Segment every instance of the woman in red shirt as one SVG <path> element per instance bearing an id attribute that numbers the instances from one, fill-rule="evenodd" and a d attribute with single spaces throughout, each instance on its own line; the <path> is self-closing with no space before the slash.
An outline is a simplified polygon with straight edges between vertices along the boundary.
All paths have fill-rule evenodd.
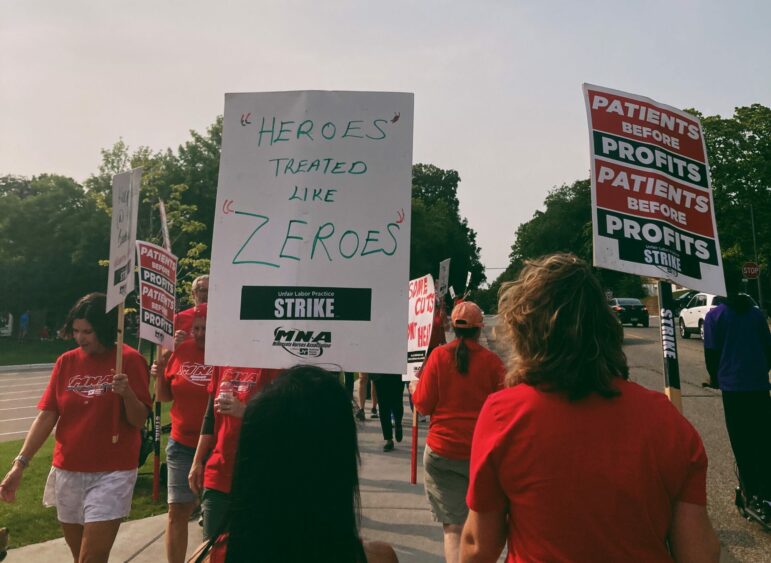
<path id="1" fill-rule="evenodd" d="M 187 547 L 188 521 L 198 501 L 198 495 L 190 489 L 187 478 L 192 464 L 208 399 L 208 390 L 215 368 L 204 363 L 207 307 L 206 303 L 194 306 L 191 333 L 193 337 L 177 344 L 165 368 L 164 376 L 156 378 L 156 398 L 163 402 L 174 401 L 171 408 L 172 428 L 166 449 L 166 456 L 168 472 L 167 487 L 167 500 L 169 507 L 166 535 L 166 550 L 168 563 L 183 563 Z"/>
<path id="2" fill-rule="evenodd" d="M 457 339 L 433 350 L 422 369 L 418 382 L 412 384 L 414 405 L 419 413 L 431 416 L 424 454 L 425 489 L 435 520 L 443 523 L 445 556 L 448 563 L 458 562 L 460 534 L 468 512 L 465 499 L 468 483 L 471 441 L 478 414 L 488 395 L 501 388 L 505 371 L 503 363 L 498 356 L 478 343 L 483 323 L 483 312 L 474 302 L 463 301 L 453 308 L 451 319 Z"/>
<path id="3" fill-rule="evenodd" d="M 57 359 L 48 385 L 38 405 L 40 410 L 11 469 L 0 485 L 0 499 L 13 503 L 24 470 L 56 426 L 56 439 L 53 462 L 44 493 L 44 505 L 56 507 L 63 533 L 75 561 L 107 562 L 122 519 L 129 515 L 139 459 L 140 431 L 150 410 L 147 363 L 136 350 L 128 346 L 123 347 L 123 373 L 115 374 L 116 360 L 117 310 L 105 314 L 106 296 L 99 292 L 82 297 L 69 312 L 63 332 L 75 338 L 78 348 L 65 353 Z"/>
<path id="4" fill-rule="evenodd" d="M 622 331 L 590 266 L 572 254 L 556 254 L 528 262 L 516 282 L 503 286 L 498 310 L 500 324 L 507 328 L 517 361 L 504 389 L 489 398 L 481 411 L 473 439 L 468 503 L 470 510 L 462 535 L 462 562 L 496 562 L 508 538 L 508 562 L 541 561 L 641 561 L 646 563 L 680 561 L 718 561 L 720 547 L 706 512 L 706 455 L 699 434 L 663 395 L 628 381 L 629 369 L 622 348 Z"/>

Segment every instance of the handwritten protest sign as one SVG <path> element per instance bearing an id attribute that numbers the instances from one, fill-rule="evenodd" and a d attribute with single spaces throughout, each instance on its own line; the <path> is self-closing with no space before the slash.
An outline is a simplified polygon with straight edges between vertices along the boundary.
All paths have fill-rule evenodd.
<path id="1" fill-rule="evenodd" d="M 451 258 L 448 258 L 440 262 L 439 269 L 439 274 L 437 282 L 436 292 L 438 297 L 441 298 L 447 293 L 449 282 L 449 274 Z"/>
<path id="2" fill-rule="evenodd" d="M 414 380 L 427 356 L 427 350 L 429 345 L 433 323 L 434 309 L 436 298 L 433 279 L 430 274 L 409 282 L 409 304 L 407 356 L 407 374 L 403 379 L 407 381 Z"/>
<path id="3" fill-rule="evenodd" d="M 112 191 L 112 213 L 106 307 L 108 312 L 124 301 L 126 296 L 134 290 L 134 269 L 135 245 L 139 196 L 142 173 L 142 168 L 138 168 L 113 176 Z"/>
<path id="4" fill-rule="evenodd" d="M 136 241 L 139 267 L 140 318 L 139 333 L 140 337 L 170 350 L 174 350 L 174 331 L 173 322 L 176 303 L 175 299 L 177 258 L 162 247 L 143 241 Z"/>
<path id="5" fill-rule="evenodd" d="M 213 239 L 206 355 L 207 364 L 279 368 L 301 361 L 341 365 L 345 370 L 402 373 L 406 351 L 403 328 L 407 324 L 406 297 L 409 264 L 413 94 L 389 93 L 302 91 L 226 95 L 221 158 Z"/>
<path id="6" fill-rule="evenodd" d="M 717 294 L 725 294 L 721 256 L 717 233 L 707 155 L 700 121 L 690 114 L 644 97 L 586 84 L 584 90 L 590 134 L 594 251 L 594 264 L 599 267 L 672 281 L 690 288 Z"/>

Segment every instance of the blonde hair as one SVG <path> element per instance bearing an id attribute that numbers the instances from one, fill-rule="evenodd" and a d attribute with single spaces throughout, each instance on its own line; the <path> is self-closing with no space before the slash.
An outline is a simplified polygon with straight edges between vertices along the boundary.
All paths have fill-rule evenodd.
<path id="1" fill-rule="evenodd" d="M 612 397 L 619 394 L 613 383 L 614 378 L 628 379 L 628 369 L 626 357 L 621 348 L 623 337 L 622 328 L 610 310 L 601 287 L 588 264 L 573 254 L 557 253 L 527 262 L 517 280 L 503 285 L 499 294 L 499 318 L 506 334 L 512 341 L 514 353 L 514 366 L 505 380 L 508 386 L 524 383 L 548 391 L 565 393 L 570 400 L 577 400 L 595 392 L 604 397 Z"/>

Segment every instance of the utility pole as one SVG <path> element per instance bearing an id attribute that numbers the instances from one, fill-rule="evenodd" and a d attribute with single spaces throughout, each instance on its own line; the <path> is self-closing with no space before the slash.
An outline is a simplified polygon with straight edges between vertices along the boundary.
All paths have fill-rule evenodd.
<path id="1" fill-rule="evenodd" d="M 754 217 L 754 209 L 752 204 L 750 204 L 751 220 L 752 235 L 753 241 L 754 259 L 756 264 L 760 265 L 758 258 L 756 241 L 756 237 Z M 758 275 L 756 279 L 758 291 L 758 297 L 759 303 L 761 310 L 765 312 L 763 298 L 762 293 L 761 274 L 761 270 L 759 267 Z"/>

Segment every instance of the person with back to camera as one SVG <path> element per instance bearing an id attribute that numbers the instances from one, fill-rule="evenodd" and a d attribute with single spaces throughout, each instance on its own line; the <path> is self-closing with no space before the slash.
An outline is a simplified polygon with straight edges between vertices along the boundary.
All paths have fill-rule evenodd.
<path id="1" fill-rule="evenodd" d="M 393 549 L 385 543 L 363 541 L 359 534 L 360 506 L 358 471 L 360 462 L 354 416 L 347 395 L 336 374 L 314 366 L 298 365 L 283 372 L 261 393 L 251 400 L 244 413 L 233 482 L 231 507 L 228 517 L 227 534 L 220 535 L 210 554 L 212 563 L 256 561 L 263 563 L 393 563 L 398 561 Z"/>
<path id="2" fill-rule="evenodd" d="M 169 507 L 166 535 L 166 552 L 169 563 L 184 562 L 188 540 L 188 522 L 198 503 L 198 496 L 189 486 L 188 477 L 192 464 L 209 395 L 208 390 L 215 368 L 204 363 L 207 309 L 206 303 L 195 306 L 193 321 L 190 330 L 193 338 L 177 344 L 166 366 L 164 375 L 156 378 L 156 399 L 162 402 L 174 401 L 171 408 L 172 427 L 166 450 L 166 458 L 168 471 L 167 486 L 167 500 Z"/>
<path id="3" fill-rule="evenodd" d="M 229 506 L 233 472 L 243 415 L 248 401 L 277 377 L 281 370 L 273 369 L 218 366 L 208 388 L 208 401 L 193 462 L 188 475 L 189 487 L 197 494 L 202 494 L 203 534 L 205 540 L 215 536 L 221 528 Z"/>
<path id="4" fill-rule="evenodd" d="M 572 254 L 556 254 L 527 262 L 518 279 L 501 288 L 498 315 L 513 345 L 515 367 L 506 378 L 509 387 L 490 396 L 479 415 L 472 443 L 470 484 L 467 499 L 470 510 L 461 539 L 461 562 L 496 562 L 508 538 L 508 562 L 541 561 L 579 562 L 598 561 L 684 562 L 719 561 L 720 546 L 706 511 L 706 454 L 699 434 L 663 395 L 628 381 L 629 368 L 621 347 L 622 332 L 589 265 Z"/>
<path id="5" fill-rule="evenodd" d="M 424 452 L 425 490 L 435 520 L 443 524 L 445 558 L 448 563 L 456 563 L 459 559 L 460 534 L 468 512 L 466 497 L 469 480 L 469 460 L 474 429 L 479 412 L 489 394 L 501 389 L 505 372 L 504 364 L 498 356 L 478 343 L 483 325 L 483 313 L 475 303 L 464 300 L 452 310 L 451 321 L 457 339 L 433 349 L 420 373 L 418 381 L 410 383 L 415 407 L 419 413 L 431 415 L 428 435 Z"/>
<path id="6" fill-rule="evenodd" d="M 707 313 L 704 325 L 704 353 L 712 387 L 721 388 L 726 425 L 737 466 L 741 485 L 740 492 L 751 509 L 765 519 L 766 525 L 771 524 L 771 441 L 768 434 L 771 429 L 771 397 L 769 393 L 769 368 L 771 364 L 771 336 L 768 324 L 762 312 L 754 306 L 749 297 L 739 293 L 741 278 L 739 272 L 727 270 L 725 276 L 728 299 Z"/>
<path id="7" fill-rule="evenodd" d="M 0 484 L 0 499 L 13 503 L 25 468 L 56 426 L 56 436 L 53 463 L 44 492 L 44 504 L 57 507 L 57 517 L 75 562 L 107 562 L 121 522 L 129 514 L 139 461 L 140 431 L 149 413 L 150 401 L 147 362 L 134 348 L 123 345 L 123 373 L 115 374 L 116 360 L 117 310 L 105 314 L 106 296 L 100 293 L 91 293 L 80 299 L 69 312 L 63 332 L 74 337 L 78 347 L 61 355 L 56 362 L 48 385 L 38 405 L 40 410 L 11 469 Z M 116 410 L 120 411 L 116 442 L 113 425 Z"/>

